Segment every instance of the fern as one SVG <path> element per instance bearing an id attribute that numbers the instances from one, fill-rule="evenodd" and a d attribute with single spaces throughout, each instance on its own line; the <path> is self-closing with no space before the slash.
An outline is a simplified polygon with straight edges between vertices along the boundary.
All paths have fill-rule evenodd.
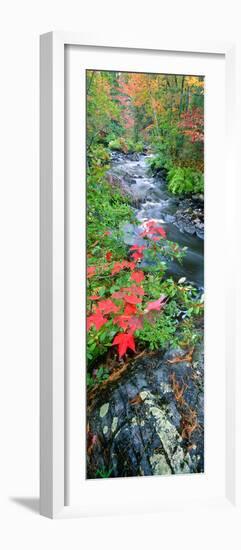
<path id="1" fill-rule="evenodd" d="M 204 189 L 204 177 L 202 173 L 194 170 L 189 167 L 172 167 L 168 172 L 167 178 L 169 191 L 175 195 L 188 195 L 198 193 L 203 193 Z"/>

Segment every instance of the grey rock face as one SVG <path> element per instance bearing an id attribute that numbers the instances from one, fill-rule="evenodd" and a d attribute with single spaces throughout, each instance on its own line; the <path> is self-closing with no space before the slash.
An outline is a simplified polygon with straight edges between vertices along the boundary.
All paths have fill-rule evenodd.
<path id="1" fill-rule="evenodd" d="M 191 363 L 186 352 L 179 350 L 171 350 L 163 356 L 159 353 L 136 361 L 128 369 L 119 381 L 105 388 L 92 403 L 88 415 L 89 434 L 94 443 L 89 446 L 87 465 L 87 478 L 106 477 L 119 477 L 199 473 L 204 471 L 203 367 L 201 352 L 195 352 Z"/>

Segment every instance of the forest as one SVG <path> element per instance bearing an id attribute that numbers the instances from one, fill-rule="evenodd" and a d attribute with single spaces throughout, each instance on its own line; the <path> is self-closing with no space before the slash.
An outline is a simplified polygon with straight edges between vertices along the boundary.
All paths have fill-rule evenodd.
<path id="1" fill-rule="evenodd" d="M 113 72 L 88 70 L 86 75 L 87 117 L 86 140 L 87 176 L 87 447 L 87 478 L 98 478 L 202 472 L 204 467 L 203 446 L 203 323 L 204 305 L 203 270 L 204 212 L 204 79 L 200 76 Z"/>

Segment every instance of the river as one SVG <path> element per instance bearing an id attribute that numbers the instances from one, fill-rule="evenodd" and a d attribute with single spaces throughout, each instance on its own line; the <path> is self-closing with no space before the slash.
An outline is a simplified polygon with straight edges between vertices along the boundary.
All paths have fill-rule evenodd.
<path id="1" fill-rule="evenodd" d="M 204 287 L 204 240 L 193 230 L 193 226 L 187 226 L 187 231 L 178 222 L 176 216 L 177 209 L 180 209 L 181 201 L 168 192 L 166 183 L 164 179 L 160 177 L 152 177 L 149 172 L 148 165 L 148 159 L 150 156 L 142 154 L 136 155 L 126 155 L 122 153 L 112 153 L 112 159 L 110 173 L 120 181 L 122 186 L 131 197 L 137 220 L 141 222 L 151 219 L 155 219 L 162 225 L 166 232 L 169 240 L 177 243 L 182 247 L 188 247 L 182 263 L 174 262 L 170 263 L 168 267 L 168 271 L 174 278 L 185 277 L 196 286 L 201 289 Z M 134 225 L 128 224 L 125 228 L 125 241 L 128 245 L 142 242 Z"/>

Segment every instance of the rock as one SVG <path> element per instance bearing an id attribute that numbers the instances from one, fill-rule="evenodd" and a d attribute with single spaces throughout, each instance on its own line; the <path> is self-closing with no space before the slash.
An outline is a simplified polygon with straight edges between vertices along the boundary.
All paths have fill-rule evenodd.
<path id="1" fill-rule="evenodd" d="M 133 177 L 126 175 L 125 177 L 125 181 L 131 185 L 137 184 L 136 183 L 136 179 L 137 178 Z"/>
<path id="2" fill-rule="evenodd" d="M 165 217 L 165 221 L 168 223 L 173 223 L 175 220 L 175 216 L 170 214 L 166 214 Z"/>
<path id="3" fill-rule="evenodd" d="M 202 194 L 196 194 L 192 196 L 192 199 L 195 200 L 203 202 L 204 200 L 204 195 Z"/>
<path id="4" fill-rule="evenodd" d="M 195 234 L 196 230 L 194 225 L 191 223 L 186 221 L 179 218 L 179 219 L 175 221 L 175 225 L 179 228 L 180 231 L 184 233 L 185 232 L 192 235 Z"/>
<path id="5" fill-rule="evenodd" d="M 192 364 L 186 350 L 177 349 L 168 351 L 165 355 L 159 353 L 137 360 L 130 366 L 119 381 L 102 389 L 91 405 L 88 415 L 88 425 L 95 442 L 88 453 L 87 466 L 87 478 L 103 477 L 118 477 L 199 473 L 204 470 L 203 411 L 203 369 L 202 352 L 197 350 L 194 355 Z"/>

